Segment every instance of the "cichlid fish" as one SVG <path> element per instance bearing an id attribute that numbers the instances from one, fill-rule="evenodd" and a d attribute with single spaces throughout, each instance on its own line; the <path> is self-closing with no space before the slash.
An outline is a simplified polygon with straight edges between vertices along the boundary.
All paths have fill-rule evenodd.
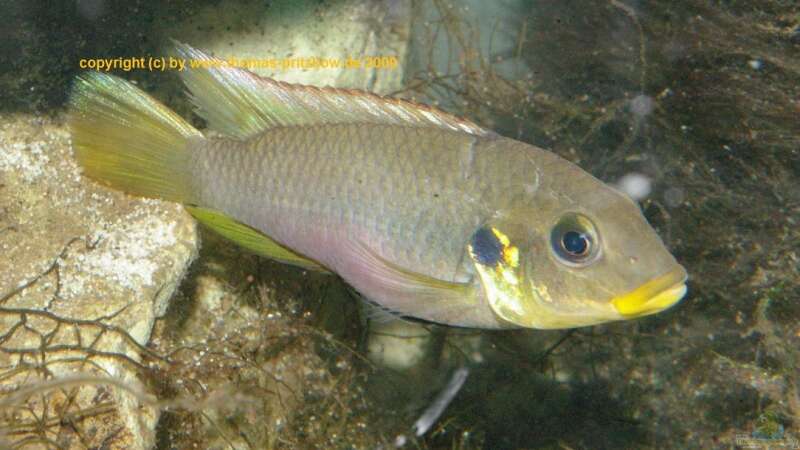
<path id="1" fill-rule="evenodd" d="M 250 250 L 289 264 L 336 273 L 368 299 L 395 313 L 450 325 L 489 328 L 527 327 L 545 329 L 576 327 L 643 316 L 665 310 L 685 295 L 687 271 L 677 263 L 631 199 L 549 151 L 495 134 L 471 122 L 430 107 L 358 91 L 287 84 L 233 68 L 186 45 L 176 44 L 178 57 L 207 61 L 206 68 L 180 72 L 199 114 L 224 138 L 209 138 L 129 82 L 107 74 L 88 73 L 77 78 L 71 97 L 69 119 L 76 156 L 86 175 L 128 193 L 182 203 L 201 222 Z"/>

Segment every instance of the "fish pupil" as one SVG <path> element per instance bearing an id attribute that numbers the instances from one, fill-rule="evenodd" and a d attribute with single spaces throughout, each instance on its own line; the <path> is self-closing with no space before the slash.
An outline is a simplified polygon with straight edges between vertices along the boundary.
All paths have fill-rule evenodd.
<path id="1" fill-rule="evenodd" d="M 589 247 L 589 243 L 587 237 L 582 233 L 575 231 L 567 231 L 562 238 L 562 246 L 569 254 L 577 256 L 582 256 L 586 254 Z"/>

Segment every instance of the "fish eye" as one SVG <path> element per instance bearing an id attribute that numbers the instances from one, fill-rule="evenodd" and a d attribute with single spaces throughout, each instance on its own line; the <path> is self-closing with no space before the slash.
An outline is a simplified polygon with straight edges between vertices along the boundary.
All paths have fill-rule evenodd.
<path id="1" fill-rule="evenodd" d="M 599 249 L 597 233 L 591 221 L 583 215 L 572 213 L 568 213 L 562 217 L 552 230 L 551 235 L 551 246 L 554 253 L 561 262 L 574 266 L 583 266 L 592 262 L 597 256 Z"/>

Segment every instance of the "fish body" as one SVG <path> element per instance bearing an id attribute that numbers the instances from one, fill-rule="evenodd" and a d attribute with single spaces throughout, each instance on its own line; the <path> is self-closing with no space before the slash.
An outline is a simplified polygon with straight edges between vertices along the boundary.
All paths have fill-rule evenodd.
<path id="1" fill-rule="evenodd" d="M 359 271 L 361 262 L 354 247 L 365 245 L 377 256 L 409 270 L 451 283 L 470 283 L 475 275 L 465 244 L 477 228 L 499 212 L 521 205 L 532 208 L 537 187 L 533 152 L 539 152 L 542 164 L 554 155 L 497 135 L 478 137 L 450 130 L 392 125 L 332 124 L 279 128 L 245 141 L 228 140 L 204 141 L 192 150 L 194 189 L 201 204 L 208 205 L 255 228 L 269 231 L 270 237 L 329 268 L 354 284 L 367 298 L 380 299 L 384 308 L 410 315 L 413 300 L 380 292 L 381 286 L 372 286 Z M 454 311 L 453 322 L 479 326 L 499 325 L 490 311 L 478 311 L 486 303 L 475 302 L 475 307 Z"/>
<path id="2" fill-rule="evenodd" d="M 77 158 L 89 176 L 131 193 L 183 202 L 197 218 L 228 237 L 273 258 L 300 266 L 337 273 L 371 301 L 400 314 L 453 325 L 488 328 L 522 327 L 567 328 L 652 314 L 676 303 L 684 294 L 686 273 L 666 249 L 631 200 L 569 162 L 546 150 L 504 137 L 432 108 L 357 92 L 286 85 L 239 70 L 209 64 L 210 68 L 182 74 L 200 114 L 226 137 L 209 139 L 127 81 L 97 73 L 79 79 L 73 93 L 70 119 Z M 178 45 L 181 57 L 213 59 L 192 48 Z"/>

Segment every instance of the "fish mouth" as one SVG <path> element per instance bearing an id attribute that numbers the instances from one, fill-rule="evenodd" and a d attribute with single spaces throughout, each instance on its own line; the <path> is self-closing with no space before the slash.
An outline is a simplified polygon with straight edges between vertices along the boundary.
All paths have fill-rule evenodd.
<path id="1" fill-rule="evenodd" d="M 663 310 L 675 304 L 683 298 L 687 290 L 686 282 L 687 274 L 683 267 L 680 266 L 663 275 L 656 277 L 627 293 L 613 298 L 611 302 L 619 314 L 626 318 L 630 318 L 652 314 Z"/>

